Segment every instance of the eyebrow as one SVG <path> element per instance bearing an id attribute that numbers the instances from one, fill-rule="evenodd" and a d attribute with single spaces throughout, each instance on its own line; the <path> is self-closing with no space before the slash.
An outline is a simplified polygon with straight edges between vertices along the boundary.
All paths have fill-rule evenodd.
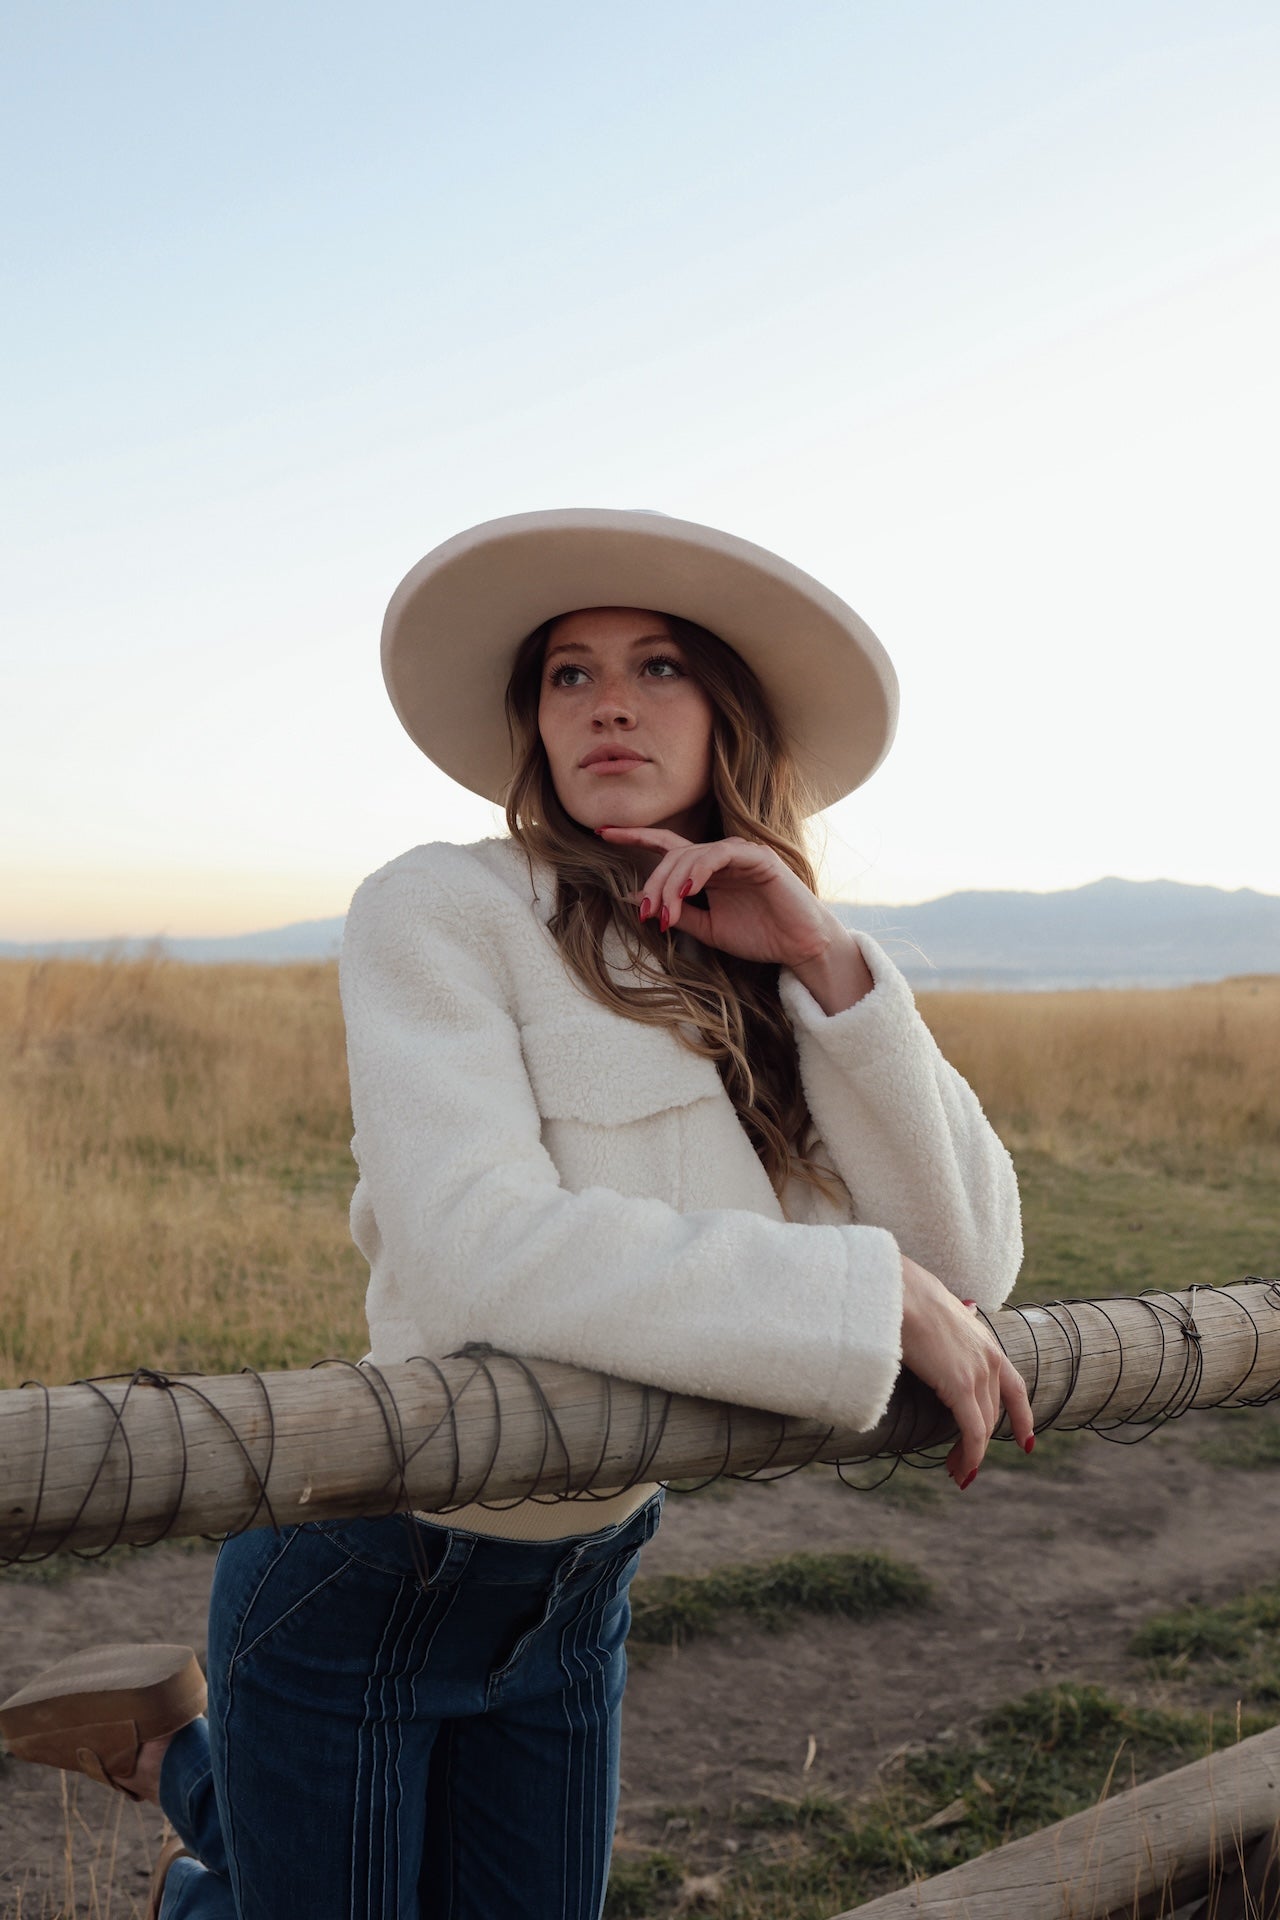
<path id="1" fill-rule="evenodd" d="M 593 650 L 588 644 L 579 642 L 557 642 L 550 647 L 544 657 L 544 662 L 560 652 L 569 653 L 591 654 Z M 657 642 L 679 648 L 679 643 L 669 634 L 658 632 L 639 636 L 628 644 L 630 648 L 652 645 Z"/>

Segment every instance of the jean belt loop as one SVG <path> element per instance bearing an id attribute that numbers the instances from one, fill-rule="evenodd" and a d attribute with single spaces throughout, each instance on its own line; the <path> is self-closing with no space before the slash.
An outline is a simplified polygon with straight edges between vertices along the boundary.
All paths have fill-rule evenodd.
<path id="1" fill-rule="evenodd" d="M 438 1582 L 447 1572 L 451 1581 L 456 1581 L 465 1571 L 471 1559 L 477 1543 L 477 1536 L 464 1530 L 450 1529 L 447 1547 L 436 1574 Z"/>

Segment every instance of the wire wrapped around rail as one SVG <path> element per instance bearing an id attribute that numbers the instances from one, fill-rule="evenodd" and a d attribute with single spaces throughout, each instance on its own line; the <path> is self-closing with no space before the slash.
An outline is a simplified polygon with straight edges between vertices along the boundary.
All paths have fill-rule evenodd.
<path id="1" fill-rule="evenodd" d="M 691 1492 L 718 1478 L 778 1478 L 819 1461 L 833 1464 L 850 1485 L 867 1492 L 902 1466 L 938 1467 L 955 1434 L 951 1416 L 930 1391 L 904 1372 L 883 1421 L 869 1434 L 843 1432 L 811 1420 L 695 1398 L 481 1345 L 385 1367 L 330 1359 L 294 1372 L 181 1377 L 151 1368 L 52 1388 L 33 1381 L 0 1395 L 0 1452 L 5 1474 L 0 1510 L 0 1565 L 37 1560 L 65 1550 L 93 1558 L 123 1543 L 148 1545 L 181 1533 L 220 1537 L 256 1526 L 412 1510 L 440 1517 L 474 1502 L 499 1509 L 526 1500 L 592 1502 L 658 1480 Z M 1280 1396 L 1280 1280 L 1254 1275 L 1228 1286 L 1013 1306 L 986 1321 L 1027 1382 L 1038 1430 L 1087 1428 L 1111 1440 L 1135 1442 L 1193 1408 L 1257 1407 Z M 884 1461 L 879 1479 L 849 1479 L 846 1466 Z"/>

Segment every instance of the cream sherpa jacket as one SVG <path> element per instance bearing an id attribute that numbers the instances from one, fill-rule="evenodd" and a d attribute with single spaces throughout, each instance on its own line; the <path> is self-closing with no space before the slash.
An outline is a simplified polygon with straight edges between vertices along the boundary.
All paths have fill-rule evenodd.
<path id="1" fill-rule="evenodd" d="M 506 838 L 469 845 L 429 844 L 402 855 L 361 884 L 347 918 L 341 965 L 359 1181 L 352 1204 L 352 1234 L 372 1269 L 367 1300 L 372 1359 L 386 1364 L 479 1341 L 680 1391 L 866 1429 L 882 1415 L 900 1363 L 901 1250 L 987 1310 L 1005 1300 L 1022 1259 L 1014 1167 L 969 1086 L 938 1052 L 901 974 L 871 938 L 858 935 L 875 987 L 856 1005 L 829 1018 L 790 970 L 780 971 L 780 994 L 796 1036 L 803 1085 L 826 1159 L 845 1187 L 838 1208 L 805 1182 L 787 1187 L 787 1218 L 712 1063 L 687 1051 L 670 1031 L 626 1020 L 592 1000 L 569 974 L 546 926 L 554 905 L 554 877 Z M 574 1509 L 526 1503 L 504 1515 L 470 1507 L 446 1521 L 510 1535 L 579 1532 L 613 1522 L 654 1490 L 646 1486 L 579 1510 L 580 1526 L 565 1526 Z"/>

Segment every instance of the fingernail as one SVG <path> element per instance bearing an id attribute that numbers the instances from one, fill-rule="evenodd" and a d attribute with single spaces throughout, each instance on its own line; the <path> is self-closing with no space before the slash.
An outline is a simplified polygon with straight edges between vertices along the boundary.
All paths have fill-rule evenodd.
<path id="1" fill-rule="evenodd" d="M 967 1489 L 977 1477 L 979 1469 L 974 1468 L 969 1474 L 960 1484 L 962 1490 Z"/>
<path id="2" fill-rule="evenodd" d="M 681 899 L 685 898 L 691 893 L 693 886 L 691 878 L 685 880 L 681 885 L 678 891 Z"/>
<path id="3" fill-rule="evenodd" d="M 670 915 L 669 911 L 664 903 L 661 910 L 660 917 L 660 931 L 665 932 L 669 929 Z"/>
<path id="4" fill-rule="evenodd" d="M 967 1308 L 976 1308 L 977 1302 L 971 1299 L 966 1299 L 962 1301 L 962 1305 Z"/>
<path id="5" fill-rule="evenodd" d="M 652 912 L 651 903 L 648 896 L 644 896 L 640 902 L 639 913 L 640 920 L 643 921 L 650 917 Z"/>
<path id="6" fill-rule="evenodd" d="M 1028 1438 L 1024 1444 L 1024 1452 L 1029 1455 L 1033 1451 L 1035 1444 L 1035 1436 L 1033 1435 Z"/>

